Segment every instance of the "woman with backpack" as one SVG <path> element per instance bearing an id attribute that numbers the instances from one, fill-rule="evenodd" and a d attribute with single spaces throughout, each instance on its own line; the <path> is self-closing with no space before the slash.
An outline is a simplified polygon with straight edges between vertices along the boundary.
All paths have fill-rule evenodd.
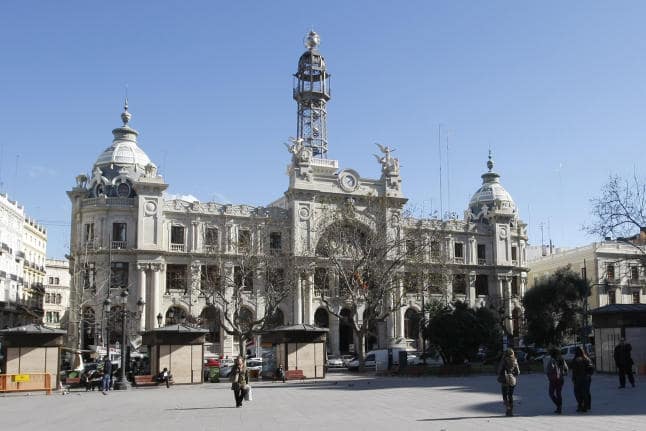
<path id="1" fill-rule="evenodd" d="M 594 366 L 582 347 L 578 346 L 575 351 L 575 357 L 572 363 L 571 371 L 575 397 L 577 401 L 577 412 L 586 412 L 591 409 L 591 395 L 590 391 L 591 381 L 591 376 L 594 372 Z"/>
<path id="2" fill-rule="evenodd" d="M 549 387 L 548 392 L 551 399 L 556 406 L 555 414 L 562 414 L 562 388 L 564 384 L 564 378 L 568 372 L 568 367 L 566 361 L 562 358 L 560 350 L 556 348 L 550 349 L 550 357 L 547 362 L 545 370 L 549 383 Z"/>
<path id="3" fill-rule="evenodd" d="M 501 385 L 502 398 L 506 408 L 506 416 L 513 416 L 513 395 L 517 380 L 516 378 L 520 373 L 518 362 L 515 356 L 513 349 L 509 348 L 505 352 L 497 368 L 498 377 L 498 381 Z"/>

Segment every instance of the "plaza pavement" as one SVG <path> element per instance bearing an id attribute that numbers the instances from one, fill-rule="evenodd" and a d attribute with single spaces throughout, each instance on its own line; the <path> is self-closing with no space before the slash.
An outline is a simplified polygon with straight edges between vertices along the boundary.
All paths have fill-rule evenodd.
<path id="1" fill-rule="evenodd" d="M 546 377 L 538 374 L 520 375 L 516 393 L 516 417 L 506 418 L 495 376 L 402 378 L 332 372 L 325 381 L 283 382 L 252 382 L 254 400 L 236 410 L 229 383 L 149 388 L 110 393 L 74 391 L 68 395 L 10 394 L 0 397 L 0 430 L 59 430 L 72 431 L 131 430 L 144 431 L 179 430 L 183 431 L 214 430 L 387 430 L 392 431 L 415 430 L 553 430 L 646 430 L 646 380 L 642 377 L 636 388 L 617 389 L 617 377 L 610 375 L 594 375 L 592 386 L 592 410 L 585 414 L 576 414 L 571 381 L 566 382 L 564 389 L 564 415 L 557 416 L 546 392 Z"/>

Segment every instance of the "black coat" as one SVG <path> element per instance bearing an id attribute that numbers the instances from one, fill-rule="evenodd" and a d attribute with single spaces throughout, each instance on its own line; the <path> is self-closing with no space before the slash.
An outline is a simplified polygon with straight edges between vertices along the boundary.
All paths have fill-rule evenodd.
<path id="1" fill-rule="evenodd" d="M 614 359 L 617 367 L 619 368 L 628 367 L 632 367 L 634 362 L 631 356 L 632 346 L 628 343 L 622 344 L 617 345 L 614 350 Z"/>

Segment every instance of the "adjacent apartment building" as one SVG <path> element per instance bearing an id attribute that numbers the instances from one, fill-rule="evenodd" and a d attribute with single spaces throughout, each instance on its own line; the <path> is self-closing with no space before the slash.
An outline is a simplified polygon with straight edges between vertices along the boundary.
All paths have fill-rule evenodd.
<path id="1" fill-rule="evenodd" d="M 43 305 L 44 312 L 43 321 L 46 326 L 58 329 L 66 329 L 67 318 L 67 314 L 69 306 L 70 282 L 69 261 L 62 259 L 47 259 L 46 264 L 45 289 Z"/>

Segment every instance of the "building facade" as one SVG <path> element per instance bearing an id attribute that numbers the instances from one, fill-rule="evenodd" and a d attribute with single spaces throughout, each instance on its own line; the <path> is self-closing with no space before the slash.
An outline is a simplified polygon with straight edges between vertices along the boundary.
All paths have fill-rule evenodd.
<path id="1" fill-rule="evenodd" d="M 533 287 L 536 283 L 552 274 L 559 268 L 570 265 L 572 269 L 588 280 L 591 285 L 591 291 L 588 300 L 589 308 L 593 309 L 612 304 L 643 304 L 646 300 L 646 275 L 644 267 L 644 259 L 646 255 L 645 241 L 638 236 L 630 241 L 622 240 L 607 240 L 572 249 L 566 250 L 531 261 L 527 264 L 531 270 L 529 282 L 529 288 Z M 640 236 L 646 237 L 643 231 Z"/>
<path id="2" fill-rule="evenodd" d="M 0 327 L 7 328 L 19 326 L 40 321 L 43 315 L 42 302 L 44 290 L 43 286 L 44 266 L 47 238 L 46 231 L 44 227 L 25 215 L 24 208 L 16 202 L 9 199 L 6 194 L 0 194 Z"/>
<path id="3" fill-rule="evenodd" d="M 66 329 L 67 314 L 69 306 L 70 286 L 70 278 L 69 263 L 67 260 L 55 259 L 46 259 L 46 271 L 44 287 L 45 290 L 43 302 L 43 306 L 44 312 L 43 321 L 46 326 L 59 329 Z"/>
<path id="4" fill-rule="evenodd" d="M 339 161 L 328 158 L 327 103 L 330 99 L 329 76 L 325 59 L 318 50 L 318 35 L 312 31 L 305 40 L 307 50 L 300 56 L 292 95 L 297 105 L 297 134 L 290 144 L 289 185 L 283 196 L 263 207 L 168 199 L 164 193 L 168 185 L 138 143 L 138 132 L 130 126 L 131 116 L 126 105 L 121 117 L 123 125 L 113 130 L 113 144 L 97 157 L 90 175 L 80 174 L 68 195 L 72 203 L 71 256 L 70 340 L 78 345 L 101 344 L 110 323 L 102 305 L 107 298 L 115 303 L 122 288 L 129 289 L 129 307 L 134 311 L 136 300 L 145 303 L 135 325 L 137 330 L 151 329 L 159 325 L 189 321 L 211 329 L 207 344 L 213 353 L 232 355 L 235 341 L 221 326 L 224 310 L 200 293 L 213 270 L 218 280 L 240 280 L 248 287 L 242 300 L 249 315 L 260 316 L 266 307 L 259 294 L 269 285 L 262 272 L 240 274 L 240 261 L 247 254 L 281 258 L 287 274 L 295 273 L 293 293 L 280 303 L 274 321 L 278 324 L 314 324 L 330 328 L 328 347 L 331 353 L 347 352 L 356 343 L 350 327 L 339 319 L 349 305 L 337 296 L 340 281 L 318 251 L 321 239 L 334 228 L 330 214 L 349 210 L 357 223 L 371 230 L 384 225 L 384 235 L 404 240 L 411 247 L 418 238 L 432 235 L 443 258 L 446 281 L 436 289 L 411 287 L 419 282 L 403 275 L 397 287 L 406 297 L 401 306 L 376 328 L 371 346 L 385 346 L 397 339 L 418 338 L 418 320 L 425 300 L 465 301 L 474 306 L 497 306 L 507 315 L 507 332 L 519 334 L 522 311 L 520 300 L 526 288 L 526 226 L 519 217 L 516 205 L 501 183 L 490 155 L 482 183 L 467 206 L 464 219 L 426 220 L 408 218 L 399 163 L 388 146 L 380 146 L 380 178 L 367 178 L 350 168 L 340 168 Z M 430 251 L 416 267 L 416 274 L 432 273 L 438 266 L 438 255 Z M 377 210 L 368 208 L 371 200 L 377 198 L 386 203 Z"/>

